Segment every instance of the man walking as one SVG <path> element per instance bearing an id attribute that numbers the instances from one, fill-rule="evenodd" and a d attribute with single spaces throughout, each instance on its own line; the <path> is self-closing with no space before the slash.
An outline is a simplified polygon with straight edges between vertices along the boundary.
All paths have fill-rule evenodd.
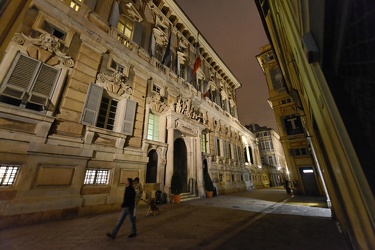
<path id="1" fill-rule="evenodd" d="M 122 211 L 117 223 L 112 232 L 113 233 L 107 233 L 106 235 L 114 240 L 127 215 L 129 214 L 129 218 L 131 223 L 131 234 L 127 237 L 131 238 L 136 236 L 137 235 L 135 218 L 134 217 L 133 212 L 134 214 L 135 200 L 136 193 L 132 183 L 133 185 L 133 179 L 128 177 L 125 181 L 125 187 L 126 185 L 123 202 L 121 206 L 122 207 Z"/>

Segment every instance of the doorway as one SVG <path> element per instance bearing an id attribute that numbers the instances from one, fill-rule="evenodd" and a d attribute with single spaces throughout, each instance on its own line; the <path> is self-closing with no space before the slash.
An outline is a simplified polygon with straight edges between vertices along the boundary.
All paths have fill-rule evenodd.
<path id="1" fill-rule="evenodd" d="M 182 181 L 182 192 L 188 192 L 187 177 L 187 150 L 186 145 L 183 139 L 179 138 L 175 140 L 174 145 L 174 160 L 173 171 L 179 173 L 181 177 Z"/>
<path id="2" fill-rule="evenodd" d="M 299 169 L 301 177 L 301 181 L 302 180 L 305 193 L 305 195 L 316 196 L 320 195 L 318 186 L 316 180 L 315 176 L 315 172 L 313 168 L 311 167 L 300 167 Z"/>
<path id="3" fill-rule="evenodd" d="M 148 154 L 148 159 L 146 174 L 146 183 L 156 183 L 157 181 L 157 174 L 158 156 L 156 150 L 151 150 Z"/>

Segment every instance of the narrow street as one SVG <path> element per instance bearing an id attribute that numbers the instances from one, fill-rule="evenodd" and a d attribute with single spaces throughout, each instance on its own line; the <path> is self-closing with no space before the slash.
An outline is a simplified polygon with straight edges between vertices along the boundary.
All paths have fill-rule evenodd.
<path id="1" fill-rule="evenodd" d="M 157 216 L 145 216 L 148 207 L 144 205 L 138 209 L 137 221 L 138 233 L 137 237 L 130 239 L 126 237 L 130 232 L 130 222 L 126 220 L 115 240 L 109 239 L 104 235 L 115 225 L 119 213 L 114 213 L 90 216 L 69 220 L 52 222 L 8 229 L 0 232 L 0 249 L 147 249 L 312 249 L 337 249 L 343 250 L 350 249 L 340 233 L 335 223 L 330 217 L 330 209 L 324 208 L 325 202 L 322 197 L 293 197 L 289 195 L 281 188 L 270 188 L 217 196 L 211 199 L 200 199 L 189 201 L 179 204 L 167 204 L 159 206 L 161 213 Z"/>

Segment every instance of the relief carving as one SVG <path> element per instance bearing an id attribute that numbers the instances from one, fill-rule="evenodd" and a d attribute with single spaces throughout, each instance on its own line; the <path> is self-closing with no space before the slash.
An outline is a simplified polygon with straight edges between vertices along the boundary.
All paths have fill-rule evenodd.
<path id="1" fill-rule="evenodd" d="M 132 91 L 132 87 L 131 87 L 124 82 L 126 82 L 128 78 L 121 72 L 114 72 L 112 75 L 108 75 L 104 73 L 101 73 L 97 75 L 97 79 L 96 84 L 102 87 L 108 91 L 118 95 L 120 96 L 124 96 L 131 95 L 133 90 Z"/>
<path id="2" fill-rule="evenodd" d="M 176 102 L 172 103 L 171 106 L 172 110 L 176 112 L 184 115 L 189 118 L 197 121 L 203 124 L 207 124 L 207 120 L 204 116 L 199 107 L 195 107 L 190 103 L 192 102 L 191 98 L 187 98 L 181 97 L 181 95 L 177 96 Z"/>
<path id="3" fill-rule="evenodd" d="M 16 33 L 12 40 L 17 43 L 21 45 L 22 45 L 27 41 L 34 45 L 38 46 L 43 49 L 56 55 L 65 67 L 70 67 L 70 68 L 74 66 L 74 62 L 71 57 L 60 51 L 60 46 L 59 39 L 56 37 L 48 33 L 41 34 L 39 38 L 36 38 L 28 37 L 22 33 Z"/>
<path id="4" fill-rule="evenodd" d="M 149 104 L 151 109 L 157 112 L 161 113 L 165 110 L 166 110 L 167 105 L 164 101 L 164 99 L 159 95 L 161 94 L 157 93 L 155 95 L 151 97 L 147 97 L 146 102 L 147 100 L 147 104 Z"/>

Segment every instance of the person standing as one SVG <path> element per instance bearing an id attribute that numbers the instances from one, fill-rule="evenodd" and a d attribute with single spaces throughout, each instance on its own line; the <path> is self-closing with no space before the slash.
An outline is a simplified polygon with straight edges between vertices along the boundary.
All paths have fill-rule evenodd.
<path id="1" fill-rule="evenodd" d="M 128 214 L 129 214 L 129 218 L 131 223 L 131 234 L 128 235 L 129 238 L 135 237 L 137 235 L 136 224 L 134 216 L 135 200 L 136 195 L 135 190 L 132 184 L 133 184 L 133 179 L 128 177 L 125 181 L 125 186 L 126 186 L 124 194 L 123 202 L 121 206 L 122 207 L 122 211 L 117 223 L 111 233 L 108 232 L 106 235 L 114 240 L 125 219 Z"/>
<path id="2" fill-rule="evenodd" d="M 140 178 L 136 177 L 133 182 L 133 186 L 135 190 L 136 193 L 135 204 L 134 217 L 136 217 L 136 212 L 138 204 L 141 199 L 143 191 L 142 185 L 139 181 L 139 179 Z"/>

